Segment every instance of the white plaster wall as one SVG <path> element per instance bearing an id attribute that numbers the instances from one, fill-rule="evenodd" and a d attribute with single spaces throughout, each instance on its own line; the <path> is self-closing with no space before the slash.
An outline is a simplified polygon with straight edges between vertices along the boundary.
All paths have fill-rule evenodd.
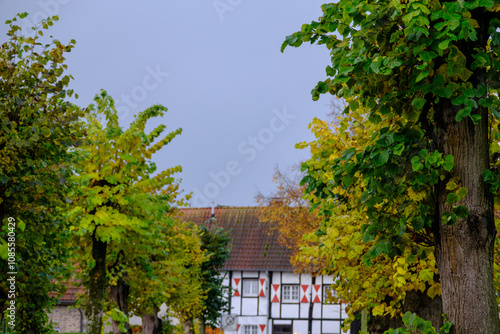
<path id="1" fill-rule="evenodd" d="M 284 318 L 295 318 L 295 319 L 299 318 L 299 305 L 295 304 L 282 304 L 281 309 L 282 307 L 282 313 L 281 317 Z"/>
<path id="2" fill-rule="evenodd" d="M 300 281 L 299 276 L 299 275 L 292 273 L 287 272 L 283 272 L 282 275 L 282 284 L 299 284 Z"/>
<path id="3" fill-rule="evenodd" d="M 308 321 L 294 321 L 293 324 L 293 333 L 296 334 L 308 334 Z"/>

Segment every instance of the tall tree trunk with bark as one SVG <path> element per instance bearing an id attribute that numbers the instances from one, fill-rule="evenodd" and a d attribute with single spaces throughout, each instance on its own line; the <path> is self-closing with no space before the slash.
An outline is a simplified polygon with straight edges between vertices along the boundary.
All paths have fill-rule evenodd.
<path id="1" fill-rule="evenodd" d="M 88 304 L 86 310 L 87 320 L 88 318 L 86 334 L 101 334 L 103 326 L 103 300 L 107 286 L 106 269 L 106 261 L 107 243 L 100 240 L 96 237 L 96 232 L 95 229 L 92 238 L 92 256 L 95 261 L 95 266 L 91 269 L 88 288 Z"/>
<path id="2" fill-rule="evenodd" d="M 183 333 L 186 334 L 194 334 L 194 324 L 193 319 L 191 316 L 187 316 L 183 318 Z"/>
<path id="3" fill-rule="evenodd" d="M 110 288 L 111 297 L 118 307 L 128 318 L 128 299 L 130 287 L 125 281 L 123 277 L 119 277 L 117 281 L 116 285 L 112 285 Z M 124 333 L 119 329 L 119 323 L 114 320 L 112 321 L 113 331 L 114 334 L 120 334 Z M 125 323 L 126 334 L 132 334 L 129 322 Z"/>
<path id="4" fill-rule="evenodd" d="M 144 313 L 142 319 L 142 333 L 145 334 L 161 334 L 162 330 L 162 321 L 158 316 L 159 308 L 155 305 L 154 305 L 152 313 Z"/>
<path id="5" fill-rule="evenodd" d="M 468 208 L 469 214 L 467 218 L 459 219 L 451 226 L 437 222 L 436 230 L 436 256 L 441 281 L 443 301 L 443 310 L 454 323 L 452 333 L 457 334 L 475 333 L 494 334 L 500 333 L 500 324 L 493 280 L 494 241 L 495 237 L 493 198 L 482 179 L 482 172 L 489 168 L 488 119 L 487 109 L 480 107 L 478 110 L 482 118 L 475 126 L 468 117 L 459 122 L 455 122 L 458 107 L 443 103 L 443 108 L 437 113 L 441 151 L 446 155 L 453 154 L 455 161 L 453 175 L 459 178 L 459 185 L 468 189 L 468 193 L 460 203 Z M 439 217 L 445 212 L 452 212 L 452 205 L 446 203 L 447 193 L 445 181 L 438 187 Z"/>

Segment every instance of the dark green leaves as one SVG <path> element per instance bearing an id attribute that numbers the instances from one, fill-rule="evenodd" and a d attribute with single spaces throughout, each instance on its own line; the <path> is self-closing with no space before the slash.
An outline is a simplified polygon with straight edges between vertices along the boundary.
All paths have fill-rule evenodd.
<path id="1" fill-rule="evenodd" d="M 411 160 L 411 164 L 414 172 L 416 172 L 422 169 L 423 169 L 424 166 L 422 162 L 421 161 L 419 156 L 414 156 Z"/>
<path id="2" fill-rule="evenodd" d="M 464 107 L 458 111 L 456 116 L 455 119 L 458 122 L 460 122 L 464 117 L 469 116 L 472 110 L 472 108 L 470 107 Z"/>
<path id="3" fill-rule="evenodd" d="M 379 166 L 386 164 L 389 159 L 389 154 L 387 150 L 383 150 L 373 156 L 374 165 Z"/>
<path id="4" fill-rule="evenodd" d="M 344 161 L 350 160 L 356 153 L 356 149 L 355 148 L 351 148 L 349 149 L 344 151 L 342 157 L 341 155 L 341 160 Z"/>
<path id="5" fill-rule="evenodd" d="M 419 110 L 422 109 L 426 102 L 426 99 L 422 98 L 414 98 L 412 101 L 412 106 Z"/>

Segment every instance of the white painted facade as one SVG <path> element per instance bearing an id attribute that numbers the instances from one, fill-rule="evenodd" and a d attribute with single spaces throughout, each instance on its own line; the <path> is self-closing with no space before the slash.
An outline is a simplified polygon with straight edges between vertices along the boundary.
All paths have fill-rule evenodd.
<path id="1" fill-rule="evenodd" d="M 231 286 L 233 291 L 229 300 L 231 310 L 230 314 L 234 315 L 236 319 L 236 330 L 224 330 L 228 334 L 342 334 L 341 324 L 347 317 L 345 310 L 345 304 L 329 304 L 325 302 L 325 291 L 333 282 L 332 278 L 327 276 L 313 277 L 309 274 L 295 274 L 291 272 L 277 271 L 226 271 L 224 285 Z"/>

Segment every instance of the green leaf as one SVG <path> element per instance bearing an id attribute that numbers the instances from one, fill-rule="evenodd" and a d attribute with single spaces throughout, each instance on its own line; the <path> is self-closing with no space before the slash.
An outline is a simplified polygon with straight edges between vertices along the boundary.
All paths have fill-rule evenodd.
<path id="1" fill-rule="evenodd" d="M 460 200 L 464 198 L 467 194 L 468 193 L 468 189 L 464 187 L 462 187 L 458 189 L 456 193 Z"/>
<path id="2" fill-rule="evenodd" d="M 24 221 L 20 220 L 18 222 L 18 226 L 21 231 L 24 232 L 26 227 L 26 225 Z"/>
<path id="3" fill-rule="evenodd" d="M 458 96 L 452 99 L 451 102 L 454 105 L 460 105 L 464 104 L 467 99 L 468 98 L 464 95 L 458 95 Z"/>
<path id="4" fill-rule="evenodd" d="M 352 182 L 352 177 L 348 176 L 344 176 L 343 179 L 344 186 L 347 188 L 350 187 L 350 186 Z"/>
<path id="5" fill-rule="evenodd" d="M 440 87 L 434 90 L 433 89 L 433 93 L 440 97 L 446 98 L 450 98 L 452 96 L 453 92 L 452 88 L 449 85 L 445 87 Z"/>
<path id="6" fill-rule="evenodd" d="M 423 229 L 425 225 L 425 221 L 424 218 L 420 217 L 417 217 L 411 221 L 412 227 L 416 230 L 414 231 L 419 231 Z"/>
<path id="7" fill-rule="evenodd" d="M 419 82 L 428 76 L 430 72 L 429 70 L 425 70 L 421 72 L 420 72 L 415 81 L 415 82 Z"/>
<path id="8" fill-rule="evenodd" d="M 466 107 L 461 109 L 460 109 L 457 114 L 455 118 L 456 121 L 459 122 L 465 117 L 469 115 L 471 113 L 472 109 L 471 107 Z"/>
<path id="9" fill-rule="evenodd" d="M 446 203 L 448 204 L 452 204 L 458 202 L 460 199 L 459 195 L 455 193 L 449 193 L 447 196 Z"/>
<path id="10" fill-rule="evenodd" d="M 351 159 L 356 153 L 356 149 L 354 148 L 350 148 L 346 150 L 345 150 L 342 155 L 340 159 L 343 161 L 347 161 Z"/>
<path id="11" fill-rule="evenodd" d="M 479 124 L 477 123 L 481 120 L 481 116 L 478 114 L 474 114 L 470 115 L 470 117 L 472 121 L 475 124 Z"/>
<path id="12" fill-rule="evenodd" d="M 469 212 L 468 208 L 462 205 L 458 205 L 460 206 L 454 206 L 453 209 L 453 213 L 455 213 L 456 214 L 458 218 L 467 218 L 469 214 Z"/>
<path id="13" fill-rule="evenodd" d="M 426 61 L 430 61 L 434 58 L 438 56 L 437 55 L 435 52 L 431 51 L 422 51 L 419 55 L 422 60 Z"/>
<path id="14" fill-rule="evenodd" d="M 400 156 L 403 151 L 405 148 L 405 147 L 404 143 L 399 143 L 394 147 L 393 152 L 393 154 L 399 156 Z"/>
<path id="15" fill-rule="evenodd" d="M 426 99 L 424 98 L 414 98 L 412 101 L 412 106 L 419 110 L 422 109 L 426 102 Z"/>
<path id="16" fill-rule="evenodd" d="M 380 166 L 386 164 L 389 159 L 389 154 L 387 150 L 383 150 L 373 157 L 373 160 L 376 166 Z"/>
<path id="17" fill-rule="evenodd" d="M 496 118 L 500 118 L 500 113 L 492 106 L 491 105 L 490 109 L 492 113 Z"/>
<path id="18" fill-rule="evenodd" d="M 416 172 L 422 169 L 424 166 L 421 161 L 419 156 L 414 156 L 411 160 L 412 168 L 414 172 Z"/>
<path id="19" fill-rule="evenodd" d="M 449 45 L 450 40 L 445 40 L 441 42 L 440 42 L 438 46 L 440 48 L 438 49 L 444 50 L 448 48 L 448 43 Z"/>
<path id="20" fill-rule="evenodd" d="M 495 4 L 493 0 L 479 0 L 479 6 L 491 9 L 494 5 Z"/>
<path id="21" fill-rule="evenodd" d="M 445 157 L 445 161 L 443 163 L 443 167 L 446 171 L 450 172 L 454 167 L 454 157 L 453 155 L 449 155 Z"/>

